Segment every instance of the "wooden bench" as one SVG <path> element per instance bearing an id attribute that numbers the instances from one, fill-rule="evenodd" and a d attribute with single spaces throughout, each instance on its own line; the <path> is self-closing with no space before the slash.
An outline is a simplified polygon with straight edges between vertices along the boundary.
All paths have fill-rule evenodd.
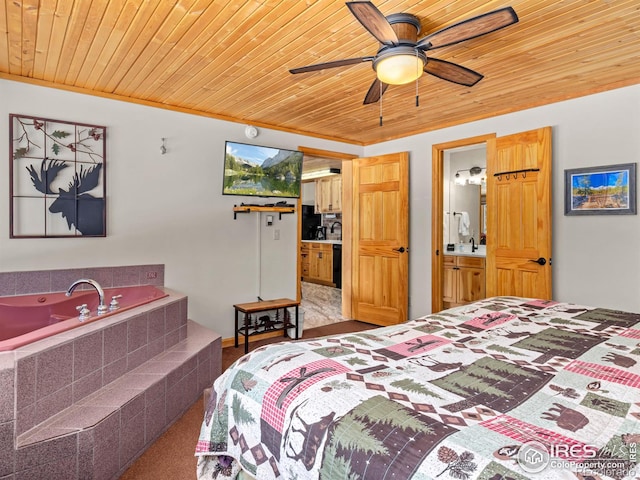
<path id="1" fill-rule="evenodd" d="M 234 305 L 235 313 L 235 347 L 239 347 L 239 334 L 244 335 L 244 341 L 245 353 L 248 353 L 248 340 L 251 335 L 258 335 L 267 332 L 282 330 L 284 331 L 284 336 L 287 336 L 287 329 L 295 327 L 295 339 L 299 338 L 298 330 L 299 302 L 288 298 L 283 298 L 279 299 L 237 304 Z M 292 323 L 286 308 L 295 307 L 295 322 Z M 269 315 L 257 316 L 260 312 L 265 312 L 275 310 L 275 317 L 273 320 Z M 244 314 L 243 324 L 240 326 L 239 317 L 240 312 Z M 284 310 L 281 317 L 279 309 Z M 252 324 L 252 315 L 254 316 Z"/>

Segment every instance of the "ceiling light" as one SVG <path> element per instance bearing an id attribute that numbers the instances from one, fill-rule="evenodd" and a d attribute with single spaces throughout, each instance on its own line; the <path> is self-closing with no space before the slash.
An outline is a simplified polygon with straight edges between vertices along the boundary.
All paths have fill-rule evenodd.
<path id="1" fill-rule="evenodd" d="M 465 185 L 467 182 L 471 185 L 481 185 L 486 179 L 480 175 L 483 171 L 484 167 L 474 166 L 469 169 L 462 169 L 457 171 L 455 175 L 454 183 L 457 185 Z M 469 172 L 468 180 L 460 175 L 460 172 Z"/>
<path id="2" fill-rule="evenodd" d="M 378 79 L 385 84 L 394 85 L 400 85 L 412 82 L 416 80 L 422 75 L 424 67 L 426 63 L 426 57 L 423 52 L 412 47 L 402 46 L 394 46 L 382 51 L 377 56 L 373 63 L 373 67 L 376 72 Z"/>
<path id="3" fill-rule="evenodd" d="M 315 170 L 308 172 L 303 172 L 301 176 L 301 180 L 307 180 L 320 178 L 332 175 L 340 174 L 341 170 L 338 168 L 324 168 L 326 169 Z"/>

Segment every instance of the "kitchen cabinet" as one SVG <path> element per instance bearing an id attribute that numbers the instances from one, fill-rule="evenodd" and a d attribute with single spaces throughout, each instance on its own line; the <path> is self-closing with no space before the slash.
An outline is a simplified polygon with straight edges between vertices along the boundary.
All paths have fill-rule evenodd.
<path id="1" fill-rule="evenodd" d="M 328 177 L 316 180 L 315 199 L 316 213 L 332 213 L 341 212 L 342 188 L 342 182 L 341 175 L 333 175 Z"/>
<path id="2" fill-rule="evenodd" d="M 303 205 L 315 205 L 315 181 L 308 181 L 301 184 L 301 200 Z"/>
<path id="3" fill-rule="evenodd" d="M 331 243 L 313 242 L 302 242 L 300 254 L 301 254 L 302 280 L 309 282 L 332 286 L 336 286 L 333 282 L 333 248 Z"/>
<path id="4" fill-rule="evenodd" d="M 448 308 L 466 304 L 478 300 L 485 298 L 485 258 L 468 256 L 445 255 L 443 263 L 443 308 Z"/>

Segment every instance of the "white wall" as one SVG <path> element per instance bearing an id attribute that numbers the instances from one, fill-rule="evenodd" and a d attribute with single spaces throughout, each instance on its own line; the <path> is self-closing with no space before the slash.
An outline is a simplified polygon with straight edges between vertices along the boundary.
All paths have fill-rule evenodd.
<path id="1" fill-rule="evenodd" d="M 621 163 L 637 162 L 640 158 L 640 85 L 624 88 L 458 126 L 365 147 L 365 157 L 401 151 L 410 151 L 410 293 L 412 304 L 409 315 L 413 317 L 430 312 L 431 296 L 431 151 L 431 145 L 495 132 L 499 136 L 549 126 L 553 127 L 553 289 L 554 298 L 564 301 L 640 312 L 640 219 L 639 215 L 607 216 L 564 216 L 564 169 Z"/>
<path id="2" fill-rule="evenodd" d="M 5 153 L 0 171 L 0 233 L 0 272 L 98 266 L 110 266 L 165 263 L 165 285 L 189 295 L 189 318 L 218 331 L 224 338 L 233 337 L 233 304 L 257 300 L 258 294 L 264 298 L 296 297 L 296 257 L 297 215 L 284 215 L 281 222 L 276 214 L 273 227 L 266 227 L 264 214 L 240 214 L 234 222 L 232 205 L 256 199 L 221 195 L 225 140 L 288 148 L 306 147 L 360 154 L 361 147 L 271 130 L 263 129 L 255 140 L 248 142 L 244 135 L 245 125 L 4 80 L 0 80 L 0 133 L 0 151 Z M 107 238 L 31 239 L 9 239 L 9 170 L 8 117 L 12 113 L 107 126 Z M 167 154 L 160 155 L 161 137 L 166 137 Z M 273 240 L 274 229 L 280 229 L 280 240 Z"/>

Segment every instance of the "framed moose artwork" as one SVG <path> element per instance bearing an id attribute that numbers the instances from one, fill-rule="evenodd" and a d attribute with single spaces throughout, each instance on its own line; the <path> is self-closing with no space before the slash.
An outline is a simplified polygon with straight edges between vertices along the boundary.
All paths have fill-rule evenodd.
<path id="1" fill-rule="evenodd" d="M 72 237 L 106 237 L 106 184 L 105 180 L 106 154 L 106 127 L 14 114 L 10 114 L 10 238 Z"/>

